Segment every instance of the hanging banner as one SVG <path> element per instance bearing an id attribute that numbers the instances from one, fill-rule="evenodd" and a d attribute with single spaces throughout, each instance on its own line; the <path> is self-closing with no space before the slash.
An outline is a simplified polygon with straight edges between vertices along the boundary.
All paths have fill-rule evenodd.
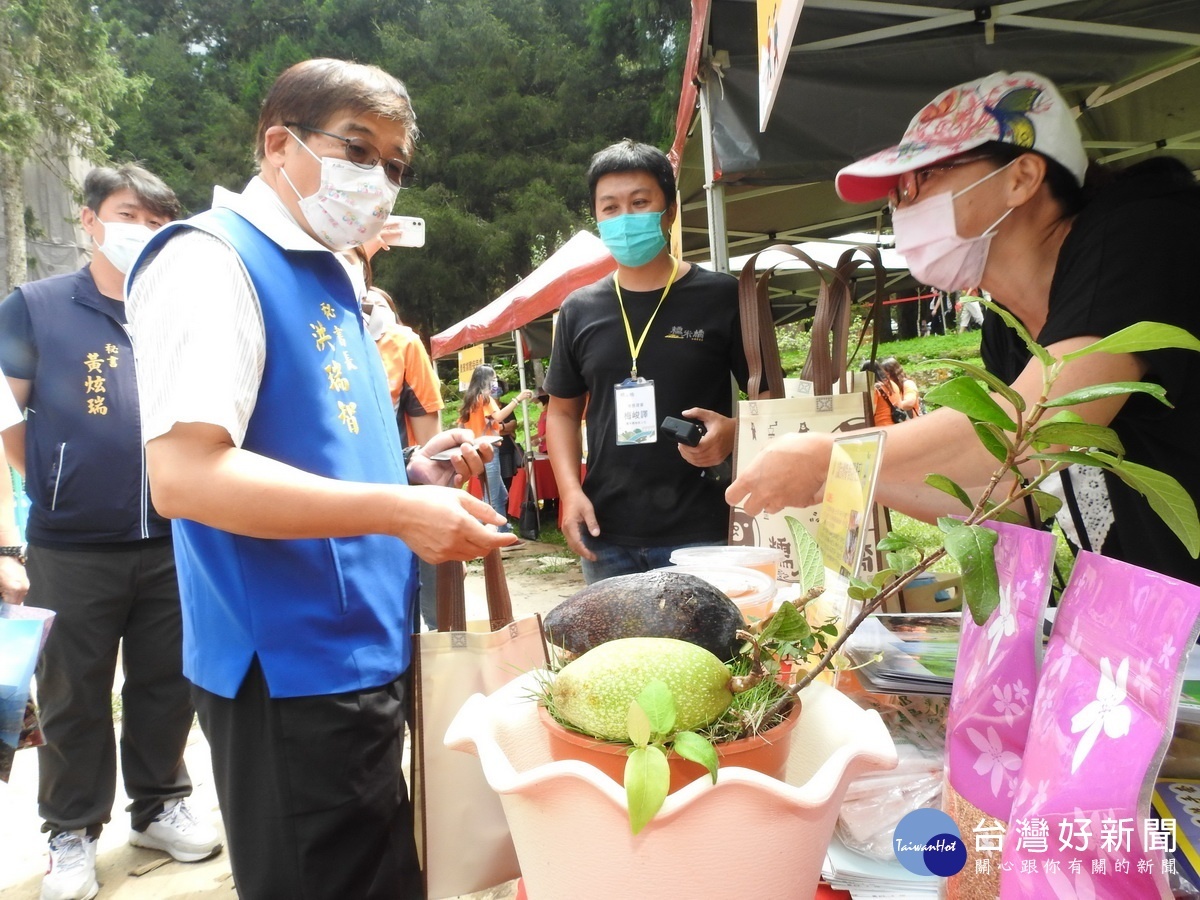
<path id="1" fill-rule="evenodd" d="M 803 5 L 803 0 L 757 0 L 760 132 L 765 132 L 772 108 L 781 83 Z"/>
<path id="2" fill-rule="evenodd" d="M 458 352 L 459 390 L 466 391 L 472 375 L 476 368 L 484 363 L 484 344 L 478 344 L 463 349 Z"/>

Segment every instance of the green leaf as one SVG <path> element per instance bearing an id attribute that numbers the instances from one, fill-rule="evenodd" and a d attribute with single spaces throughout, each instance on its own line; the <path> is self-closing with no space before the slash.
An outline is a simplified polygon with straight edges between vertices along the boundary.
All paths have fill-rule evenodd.
<path id="1" fill-rule="evenodd" d="M 812 632 L 807 620 L 791 601 L 784 601 L 768 622 L 761 635 L 760 640 L 764 642 L 772 640 L 785 641 L 794 641 L 803 640 Z"/>
<path id="2" fill-rule="evenodd" d="M 676 705 L 669 687 L 665 682 L 656 679 L 649 682 L 637 696 L 632 704 L 644 712 L 650 732 L 657 735 L 668 735 L 674 727 L 676 717 Z M 645 742 L 634 741 L 634 743 L 649 743 L 649 735 Z M 632 740 L 633 733 L 631 728 L 630 735 Z M 633 713 L 631 709 L 630 715 L 632 720 Z"/>
<path id="3" fill-rule="evenodd" d="M 1021 323 L 1008 311 L 993 301 L 981 299 L 980 303 L 1001 317 L 1009 327 L 1016 331 L 1018 335 L 1032 354 L 1045 366 L 1049 366 L 1055 361 L 1053 356 L 1048 351 L 1035 341 Z"/>
<path id="4" fill-rule="evenodd" d="M 1167 398 L 1165 390 L 1161 385 L 1141 382 L 1112 382 L 1103 384 L 1084 387 L 1064 394 L 1050 400 L 1045 401 L 1041 405 L 1047 408 L 1070 406 L 1108 397 L 1139 393 L 1149 394 L 1168 406 L 1173 406 Z"/>
<path id="5" fill-rule="evenodd" d="M 969 526 L 958 523 L 959 527 L 946 533 L 945 544 L 948 554 L 959 563 L 965 601 L 976 624 L 983 626 L 999 602 L 999 584 L 994 554 L 994 549 L 998 539 L 998 533 L 981 526 Z"/>
<path id="6" fill-rule="evenodd" d="M 624 778 L 631 831 L 635 835 L 651 820 L 661 807 L 669 792 L 670 772 L 666 754 L 658 747 L 652 745 L 631 750 L 625 765 Z"/>
<path id="7" fill-rule="evenodd" d="M 1038 490 L 1036 490 L 1031 493 L 1032 498 L 1038 509 L 1039 515 L 1042 521 L 1047 521 L 1054 517 L 1061 508 L 1062 504 L 1061 499 L 1051 494 Z"/>
<path id="8" fill-rule="evenodd" d="M 1133 353 L 1163 349 L 1186 349 L 1200 351 L 1200 340 L 1184 329 L 1171 325 L 1155 322 L 1138 322 L 1078 350 L 1063 355 L 1064 363 L 1095 352 L 1122 353 Z"/>
<path id="9" fill-rule="evenodd" d="M 888 567 L 880 570 L 872 577 L 871 582 L 873 586 L 882 589 L 888 583 L 900 574 L 901 570 L 897 568 Z"/>
<path id="10" fill-rule="evenodd" d="M 1120 457 L 1124 457 L 1124 447 L 1116 433 L 1108 427 L 1083 423 L 1050 421 L 1040 424 L 1032 430 L 1031 440 L 1044 447 L 1063 445 L 1074 448 L 1101 449 Z"/>
<path id="11" fill-rule="evenodd" d="M 1110 470 L 1145 497 L 1152 508 L 1168 527 L 1183 543 L 1194 559 L 1200 554 L 1200 522 L 1194 500 L 1173 477 L 1160 471 L 1124 460 L 1110 459 Z"/>
<path id="12" fill-rule="evenodd" d="M 801 587 L 801 592 L 805 593 L 815 587 L 824 587 L 825 571 L 820 547 L 801 521 L 791 516 L 785 516 L 785 521 L 789 529 L 795 549 L 795 562 L 798 575 L 797 580 Z"/>
<path id="13" fill-rule="evenodd" d="M 946 359 L 936 359 L 925 362 L 924 367 L 940 365 L 960 368 L 976 379 L 982 380 L 994 391 L 1007 399 L 1017 410 L 1022 411 L 1026 410 L 1026 402 L 1023 396 L 997 376 L 980 366 L 960 360 Z"/>
<path id="14" fill-rule="evenodd" d="M 1043 460 L 1064 463 L 1071 465 L 1097 466 L 1107 468 L 1107 461 L 1084 452 L 1072 450 L 1045 453 L 1031 454 L 1029 458 L 1033 460 Z"/>
<path id="15" fill-rule="evenodd" d="M 872 587 L 868 589 L 854 585 L 850 585 L 847 589 L 847 596 L 852 600 L 861 601 L 865 601 L 876 595 L 878 591 Z"/>
<path id="16" fill-rule="evenodd" d="M 874 585 L 855 577 L 850 577 L 847 592 L 848 596 L 852 599 L 857 600 L 869 600 L 878 595 L 879 591 Z"/>
<path id="17" fill-rule="evenodd" d="M 903 551 L 913 549 L 917 546 L 912 540 L 905 536 L 893 531 L 877 542 L 877 549 L 884 552 Z"/>
<path id="18" fill-rule="evenodd" d="M 683 731 L 675 734 L 672 741 L 672 749 L 680 756 L 704 766 L 710 774 L 714 785 L 717 781 L 718 756 L 715 749 L 709 741 L 694 732 L 688 731 Z"/>
<path id="19" fill-rule="evenodd" d="M 988 520 L 1020 525 L 1027 524 L 1026 517 L 1011 508 L 1006 508 L 993 513 L 993 512 L 1000 504 L 990 501 L 985 504 L 984 510 L 988 513 Z"/>
<path id="20" fill-rule="evenodd" d="M 629 704 L 629 713 L 625 718 L 625 730 L 629 732 L 629 742 L 636 747 L 644 747 L 650 743 L 650 717 L 646 715 L 646 711 L 635 700 Z"/>
<path id="21" fill-rule="evenodd" d="M 992 423 L 986 422 L 973 422 L 973 426 L 977 436 L 986 450 L 1000 462 L 1007 463 L 1013 445 L 1006 432 Z"/>
<path id="22" fill-rule="evenodd" d="M 969 511 L 974 505 L 963 488 L 946 476 L 935 474 L 926 475 L 925 482 L 931 486 L 959 500 Z"/>
<path id="23" fill-rule="evenodd" d="M 964 527 L 964 523 L 959 519 L 947 516 L 937 518 L 936 524 L 940 531 L 947 533 L 959 528 Z"/>
<path id="24" fill-rule="evenodd" d="M 1016 431 L 1017 425 L 1011 418 L 981 386 L 972 377 L 960 376 L 949 380 L 929 390 L 926 395 L 927 402 L 957 410 L 974 420 L 990 422 L 1008 431 Z"/>

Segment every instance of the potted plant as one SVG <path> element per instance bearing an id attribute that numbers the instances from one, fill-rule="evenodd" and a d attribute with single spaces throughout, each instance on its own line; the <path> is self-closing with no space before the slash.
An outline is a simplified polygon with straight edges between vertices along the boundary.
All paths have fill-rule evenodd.
<path id="1" fill-rule="evenodd" d="M 538 691 L 536 680 L 525 679 L 488 698 L 476 697 L 459 713 L 446 743 L 478 751 L 490 784 L 502 795 L 531 896 L 618 896 L 622 891 L 711 890 L 712 880 L 730 872 L 724 862 L 741 851 L 772 864 L 748 867 L 770 871 L 765 882 L 740 869 L 730 889 L 744 892 L 815 883 L 847 780 L 857 773 L 894 764 L 895 752 L 876 714 L 867 714 L 816 678 L 837 663 L 844 642 L 867 617 L 914 578 L 949 553 L 961 568 L 965 605 L 976 622 L 984 623 L 999 603 L 993 532 L 980 526 L 983 521 L 1012 519 L 1029 499 L 1043 518 L 1053 515 L 1058 501 L 1040 489 L 1047 477 L 1075 462 L 1104 467 L 1140 491 L 1194 555 L 1200 550 L 1200 526 L 1193 501 L 1174 479 L 1125 460 L 1119 439 L 1111 429 L 1086 423 L 1068 407 L 1103 397 L 1142 392 L 1167 402 L 1159 386 L 1140 383 L 1095 385 L 1050 400 L 1055 381 L 1064 363 L 1093 352 L 1130 352 L 1171 347 L 1200 350 L 1200 342 L 1180 329 L 1156 323 L 1137 324 L 1058 360 L 1041 347 L 1001 308 L 992 306 L 1021 335 L 1044 369 L 1044 391 L 1033 405 L 985 370 L 953 361 L 968 372 L 930 391 L 928 400 L 964 413 L 999 464 L 982 496 L 972 499 L 963 488 L 941 475 L 929 475 L 926 482 L 963 502 L 965 516 L 939 520 L 945 546 L 927 555 L 897 536 L 880 542 L 890 564 L 870 582 L 852 581 L 849 595 L 863 606 L 834 636 L 824 623 L 813 629 L 789 603 L 756 631 L 743 632 L 743 666 L 770 674 L 781 658 L 820 654 L 795 683 L 780 685 L 767 710 L 783 711 L 803 694 L 805 719 L 815 724 L 804 732 L 805 749 L 787 783 L 734 767 L 714 784 L 699 779 L 669 796 L 663 751 L 695 755 L 692 738 L 681 739 L 663 690 L 643 685 L 631 698 L 627 711 L 629 760 L 623 792 L 591 766 L 553 760 L 531 704 L 514 702 Z M 555 864 L 554 847 L 567 854 L 585 842 L 596 859 L 583 871 L 575 853 L 571 873 Z M 1013 417 L 979 384 L 980 380 L 1008 402 L 1016 413 Z M 771 816 L 797 830 L 777 835 Z"/>

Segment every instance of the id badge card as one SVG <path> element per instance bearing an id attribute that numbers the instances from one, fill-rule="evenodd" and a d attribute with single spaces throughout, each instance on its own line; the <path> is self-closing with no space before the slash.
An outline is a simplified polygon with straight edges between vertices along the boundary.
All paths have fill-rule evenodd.
<path id="1" fill-rule="evenodd" d="M 614 386 L 614 405 L 616 421 L 616 445 L 621 446 L 643 444 L 656 442 L 657 434 L 657 420 L 653 380 L 638 379 L 628 379 Z"/>

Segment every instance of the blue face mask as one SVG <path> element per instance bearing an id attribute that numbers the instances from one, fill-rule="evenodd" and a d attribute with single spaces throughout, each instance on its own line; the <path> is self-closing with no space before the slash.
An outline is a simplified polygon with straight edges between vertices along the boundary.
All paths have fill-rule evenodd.
<path id="1" fill-rule="evenodd" d="M 599 236 L 606 247 L 620 265 L 634 267 L 645 265 L 657 256 L 667 244 L 662 231 L 661 220 L 666 211 L 624 214 L 598 222 Z"/>

